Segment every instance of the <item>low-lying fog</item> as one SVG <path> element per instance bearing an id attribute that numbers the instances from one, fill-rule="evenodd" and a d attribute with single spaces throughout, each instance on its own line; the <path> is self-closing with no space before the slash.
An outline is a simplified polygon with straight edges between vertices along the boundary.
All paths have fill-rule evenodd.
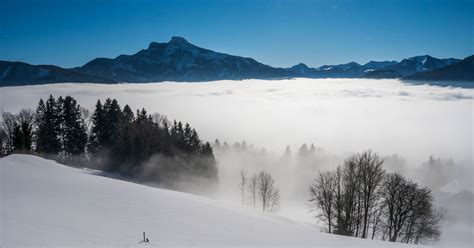
<path id="1" fill-rule="evenodd" d="M 473 154 L 474 126 L 474 90 L 423 85 L 409 85 L 396 80 L 324 79 L 295 79 L 291 80 L 268 81 L 264 80 L 220 81 L 204 83 L 166 83 L 103 85 L 93 84 L 64 84 L 0 88 L 0 111 L 16 112 L 22 108 L 35 108 L 39 99 L 50 96 L 71 95 L 92 112 L 97 99 L 116 98 L 122 106 L 129 104 L 133 109 L 145 107 L 149 113 L 156 112 L 191 124 L 202 138 L 213 143 L 216 138 L 229 144 L 231 149 L 214 151 L 219 165 L 220 193 L 217 197 L 240 204 L 240 195 L 238 186 L 240 169 L 244 168 L 250 173 L 265 169 L 273 174 L 282 192 L 282 205 L 280 214 L 301 220 L 311 221 L 304 204 L 307 197 L 307 185 L 311 182 L 318 170 L 337 167 L 349 154 L 371 149 L 386 158 L 385 168 L 390 171 L 400 171 L 424 185 L 430 186 L 438 197 L 441 205 L 452 209 L 450 201 L 464 201 L 465 208 L 451 210 L 469 215 L 462 223 L 469 228 L 448 229 L 443 237 L 449 237 L 450 242 L 456 239 L 465 244 L 472 241 L 473 220 L 472 207 Z M 304 143 L 315 146 L 316 153 L 306 162 L 298 158 L 298 150 Z M 244 141 L 249 147 L 244 150 L 232 149 L 235 143 Z M 292 152 L 290 158 L 282 156 L 288 144 Z M 459 215 L 452 217 L 451 226 L 459 220 Z"/>

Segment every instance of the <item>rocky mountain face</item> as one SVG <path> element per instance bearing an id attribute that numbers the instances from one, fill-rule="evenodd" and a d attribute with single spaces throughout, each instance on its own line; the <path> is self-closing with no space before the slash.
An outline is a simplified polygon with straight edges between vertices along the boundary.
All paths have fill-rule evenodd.
<path id="1" fill-rule="evenodd" d="M 450 65 L 426 72 L 421 72 L 405 78 L 406 80 L 421 81 L 435 81 L 456 82 L 471 82 L 471 85 L 474 81 L 474 54 L 462 60 L 458 63 L 450 64 Z"/>
<path id="2" fill-rule="evenodd" d="M 420 72 L 426 72 L 430 71 L 451 65 L 459 62 L 461 60 L 452 58 L 444 59 L 440 59 L 432 57 L 428 55 L 422 56 L 417 56 L 406 59 L 403 59 L 400 63 L 382 68 L 385 69 L 390 69 L 396 71 L 401 74 L 402 77 L 406 77 Z"/>
<path id="3" fill-rule="evenodd" d="M 131 55 L 121 55 L 113 59 L 100 58 L 93 60 L 81 67 L 75 68 L 73 70 L 81 73 L 108 78 L 121 82 L 148 82 L 171 81 L 205 81 L 227 79 L 235 80 L 252 78 L 259 79 L 272 79 L 296 76 L 293 72 L 282 69 L 272 67 L 258 62 L 253 59 L 230 55 L 216 52 L 195 46 L 184 39 L 180 37 L 174 37 L 167 43 L 160 43 L 152 42 L 147 49 L 142 50 L 135 54 Z"/>

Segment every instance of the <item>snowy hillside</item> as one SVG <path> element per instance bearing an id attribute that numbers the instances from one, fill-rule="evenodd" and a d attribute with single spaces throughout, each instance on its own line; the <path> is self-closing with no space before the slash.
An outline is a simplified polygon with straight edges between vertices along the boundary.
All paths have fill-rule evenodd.
<path id="1" fill-rule="evenodd" d="M 265 216 L 250 211 L 230 208 L 208 199 L 192 195 L 149 187 L 102 176 L 96 171 L 71 168 L 51 161 L 28 155 L 12 155 L 0 159 L 1 205 L 0 247 L 37 246 L 49 247 L 56 246 L 127 246 L 154 246 L 158 247 L 183 246 L 238 246 L 251 247 L 257 246 L 302 247 L 326 247 L 330 246 L 343 247 L 404 247 L 408 245 L 357 239 L 320 233 L 315 228 L 270 215 Z M 138 244 L 144 230 L 151 242 Z"/>

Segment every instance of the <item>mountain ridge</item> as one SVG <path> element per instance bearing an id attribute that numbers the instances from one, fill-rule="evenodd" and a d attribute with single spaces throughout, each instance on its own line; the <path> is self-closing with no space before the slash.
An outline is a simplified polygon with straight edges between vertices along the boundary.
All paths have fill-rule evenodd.
<path id="1" fill-rule="evenodd" d="M 149 82 L 172 81 L 207 81 L 227 79 L 237 80 L 254 78 L 257 79 L 273 79 L 297 76 L 296 74 L 283 69 L 273 67 L 260 63 L 254 59 L 231 55 L 210 50 L 193 45 L 183 38 L 174 36 L 168 43 L 163 43 L 151 42 L 148 48 L 131 55 L 121 55 L 113 59 L 96 59 L 91 61 L 80 67 L 73 68 L 74 71 L 85 74 L 108 78 L 122 82 L 138 82 L 142 83 Z"/>
<path id="2" fill-rule="evenodd" d="M 391 60 L 383 61 L 370 61 L 365 64 L 354 62 L 332 65 L 324 65 L 316 68 L 310 67 L 303 63 L 287 68 L 279 68 L 261 63 L 252 58 L 239 56 L 218 52 L 197 46 L 178 36 L 173 36 L 167 43 L 150 42 L 147 48 L 130 55 L 124 54 L 119 55 L 114 58 L 96 58 L 81 66 L 67 69 L 51 65 L 32 65 L 21 62 L 0 61 L 0 86 L 31 85 L 68 82 L 111 83 L 143 83 L 169 81 L 184 82 L 196 82 L 222 80 L 264 79 L 279 79 L 300 77 L 309 78 L 370 78 L 374 79 L 395 78 L 411 80 L 440 81 L 436 79 L 449 78 L 456 80 L 460 77 L 442 75 L 449 72 L 442 69 L 434 74 L 423 74 L 426 76 L 414 76 L 418 74 L 437 70 L 460 63 L 461 60 L 453 58 L 438 59 L 428 55 L 415 56 L 398 61 Z M 456 69 L 457 73 L 468 74 L 469 66 Z M 471 77 L 464 77 L 463 80 L 474 81 Z"/>

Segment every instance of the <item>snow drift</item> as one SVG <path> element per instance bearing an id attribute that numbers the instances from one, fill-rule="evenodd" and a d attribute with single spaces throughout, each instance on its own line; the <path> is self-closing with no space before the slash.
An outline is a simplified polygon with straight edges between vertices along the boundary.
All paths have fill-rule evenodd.
<path id="1" fill-rule="evenodd" d="M 0 159 L 0 190 L 1 196 L 0 247 L 39 246 L 49 247 L 56 246 L 115 246 L 154 246 L 158 247 L 185 246 L 233 246 L 250 247 L 257 246 L 302 247 L 326 247 L 330 246 L 343 247 L 404 247 L 409 245 L 351 238 L 320 233 L 315 227 L 278 217 L 226 206 L 215 201 L 193 195 L 150 187 L 104 176 L 100 171 L 71 168 L 52 161 L 29 155 L 12 155 Z M 151 242 L 139 244 L 144 230 Z"/>

